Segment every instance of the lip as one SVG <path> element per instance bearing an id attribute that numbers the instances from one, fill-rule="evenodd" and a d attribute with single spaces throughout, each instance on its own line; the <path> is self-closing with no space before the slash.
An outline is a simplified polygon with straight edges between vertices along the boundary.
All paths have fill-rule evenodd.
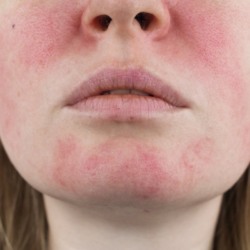
<path id="1" fill-rule="evenodd" d="M 120 116 L 126 119 L 124 116 L 132 116 L 141 115 L 143 110 L 146 113 L 151 112 L 151 113 L 178 110 L 190 107 L 189 106 L 189 101 L 184 97 L 168 82 L 158 77 L 143 69 L 129 68 L 131 69 L 104 68 L 91 75 L 72 91 L 66 100 L 66 106 L 80 111 L 91 112 L 97 112 L 102 113 L 102 115 L 110 118 L 114 117 L 114 111 L 116 117 Z M 102 95 L 104 92 L 117 89 L 133 89 L 149 93 L 154 96 L 126 95 Z"/>
<path id="2" fill-rule="evenodd" d="M 189 106 L 189 101 L 185 98 L 179 93 L 168 82 L 161 79 L 144 70 L 140 69 L 131 69 L 127 70 L 111 68 L 106 68 L 99 71 L 91 76 L 74 89 L 70 94 L 66 102 L 68 106 L 72 106 L 78 103 L 91 97 L 97 96 L 104 92 L 109 90 L 120 89 L 133 89 L 141 91 L 146 92 L 152 95 L 156 98 L 159 98 L 170 105 L 180 108 L 185 108 Z"/>

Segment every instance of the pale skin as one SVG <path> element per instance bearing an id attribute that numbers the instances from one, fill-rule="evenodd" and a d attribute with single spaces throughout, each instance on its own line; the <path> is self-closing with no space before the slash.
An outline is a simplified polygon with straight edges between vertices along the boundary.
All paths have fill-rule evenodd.
<path id="1" fill-rule="evenodd" d="M 50 230 L 49 239 L 49 250 L 167 250 L 212 250 L 213 239 L 223 194 L 237 182 L 246 169 L 250 160 L 250 56 L 250 0 L 115 0 L 1 0 L 0 8 L 0 138 L 12 162 L 23 178 L 44 196 Z M 74 89 L 84 77 L 104 65 L 123 68 L 131 66 L 145 68 L 169 81 L 191 101 L 189 108 L 171 120 L 164 116 L 153 121 L 117 123 L 111 120 L 104 122 L 83 115 L 80 120 L 65 111 L 64 102 L 69 91 Z M 148 30 L 143 30 L 134 17 L 141 12 L 151 13 L 159 21 L 152 24 Z M 96 17 L 105 14 L 113 19 L 107 31 L 101 31 L 97 26 L 90 28 L 91 21 Z M 154 38 L 149 35 L 158 30 Z"/>

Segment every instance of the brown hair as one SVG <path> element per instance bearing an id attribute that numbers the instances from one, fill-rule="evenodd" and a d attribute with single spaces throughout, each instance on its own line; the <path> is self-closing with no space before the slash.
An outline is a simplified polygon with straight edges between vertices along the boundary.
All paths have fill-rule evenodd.
<path id="1" fill-rule="evenodd" d="M 27 184 L 13 166 L 10 161 L 0 141 L 0 250 L 47 250 L 48 236 L 48 227 L 42 194 L 37 191 Z M 250 250 L 250 236 L 249 232 L 250 218 L 250 174 L 248 168 L 235 185 L 224 194 L 222 205 L 215 233 L 214 240 L 213 250 Z"/>
<path id="2" fill-rule="evenodd" d="M 26 182 L 23 179 L 13 166 L 8 157 L 0 141 L 0 250 L 47 250 L 47 242 L 48 228 L 45 211 L 42 194 L 37 191 Z"/>

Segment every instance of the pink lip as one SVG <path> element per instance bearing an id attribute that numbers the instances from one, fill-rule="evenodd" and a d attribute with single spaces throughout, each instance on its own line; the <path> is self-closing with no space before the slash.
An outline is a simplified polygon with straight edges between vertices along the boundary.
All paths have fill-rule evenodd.
<path id="1" fill-rule="evenodd" d="M 188 101 L 183 97 L 171 86 L 166 82 L 160 79 L 141 69 L 134 69 L 126 70 L 109 68 L 100 71 L 93 75 L 85 81 L 72 92 L 67 100 L 67 105 L 74 105 L 90 97 L 99 95 L 104 92 L 109 90 L 120 89 L 136 89 L 142 91 L 147 92 L 155 97 L 159 98 L 171 105 L 178 107 L 188 107 Z"/>
<path id="2" fill-rule="evenodd" d="M 97 112 L 107 118 L 116 118 L 122 120 L 140 115 L 141 116 L 144 112 L 148 118 L 149 112 L 152 113 L 178 110 L 189 107 L 189 101 L 182 96 L 167 82 L 141 69 L 129 69 L 105 68 L 91 76 L 77 87 L 69 96 L 66 101 L 66 106 L 84 112 Z M 117 89 L 133 89 L 149 93 L 154 96 L 124 95 L 100 95 L 107 91 Z"/>

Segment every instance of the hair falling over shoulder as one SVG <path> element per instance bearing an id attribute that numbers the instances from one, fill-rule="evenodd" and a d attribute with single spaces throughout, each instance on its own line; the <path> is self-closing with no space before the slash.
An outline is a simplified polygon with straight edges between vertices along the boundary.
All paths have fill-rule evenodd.
<path id="1" fill-rule="evenodd" d="M 47 242 L 48 228 L 45 211 L 42 194 L 37 191 L 27 184 L 13 166 L 8 157 L 0 140 L 0 250 L 47 250 Z"/>
<path id="2" fill-rule="evenodd" d="M 27 184 L 13 166 L 8 157 L 0 141 L 0 250 L 48 250 L 48 226 L 42 194 L 37 191 Z M 221 210 L 214 237 L 213 250 L 250 250 L 250 175 L 248 167 L 245 172 L 235 185 L 224 194 Z"/>
<path id="3" fill-rule="evenodd" d="M 215 233 L 213 250 L 250 250 L 250 176 L 249 165 L 245 172 L 234 186 L 224 194 L 220 213 Z"/>

